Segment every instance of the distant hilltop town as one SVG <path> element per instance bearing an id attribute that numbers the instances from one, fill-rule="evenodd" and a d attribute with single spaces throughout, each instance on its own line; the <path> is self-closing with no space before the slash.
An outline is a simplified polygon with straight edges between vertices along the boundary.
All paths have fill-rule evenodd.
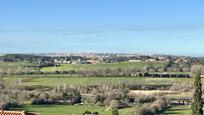
<path id="1" fill-rule="evenodd" d="M 170 62 L 170 61 L 176 63 L 189 63 L 193 62 L 202 61 L 204 58 L 200 58 L 184 56 L 180 56 L 164 55 L 153 54 L 149 55 L 140 54 L 136 54 L 116 53 L 49 53 L 47 54 L 5 54 L 0 56 L 0 61 L 20 61 L 25 60 L 34 62 L 35 61 L 44 61 L 44 63 L 55 64 L 99 64 L 121 62 L 135 62 L 148 61 L 153 62 L 155 61 Z"/>

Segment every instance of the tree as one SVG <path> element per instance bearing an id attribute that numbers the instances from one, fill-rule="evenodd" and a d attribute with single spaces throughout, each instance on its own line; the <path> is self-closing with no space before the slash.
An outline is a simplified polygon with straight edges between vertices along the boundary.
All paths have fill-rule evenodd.
<path id="1" fill-rule="evenodd" d="M 5 84 L 4 83 L 1 72 L 0 74 L 0 90 L 2 90 L 3 89 Z"/>
<path id="2" fill-rule="evenodd" d="M 116 108 L 115 108 L 111 110 L 112 114 L 113 115 L 119 115 L 118 109 Z"/>
<path id="3" fill-rule="evenodd" d="M 115 110 L 114 109 L 119 107 L 119 101 L 114 99 L 110 101 L 109 106 L 111 110 Z"/>
<path id="4" fill-rule="evenodd" d="M 110 107 L 112 115 L 119 115 L 118 110 L 119 102 L 116 100 L 112 100 L 110 103 Z"/>
<path id="5" fill-rule="evenodd" d="M 195 65 L 191 66 L 191 71 L 193 74 L 197 74 L 198 73 L 203 74 L 204 72 L 204 66 L 200 65 Z"/>
<path id="6" fill-rule="evenodd" d="M 198 70 L 197 73 L 194 84 L 195 90 L 193 95 L 192 106 L 192 115 L 203 115 L 203 109 L 202 111 L 203 106 L 202 101 L 202 90 L 201 75 L 201 71 L 199 72 Z"/>

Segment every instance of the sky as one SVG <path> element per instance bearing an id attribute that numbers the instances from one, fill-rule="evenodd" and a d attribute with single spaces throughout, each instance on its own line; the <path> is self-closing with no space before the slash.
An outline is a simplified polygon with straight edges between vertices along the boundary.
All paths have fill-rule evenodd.
<path id="1" fill-rule="evenodd" d="M 0 0 L 0 53 L 39 53 L 62 52 L 92 52 L 115 53 L 145 53 L 168 54 L 179 55 L 204 56 L 204 1 L 202 0 Z"/>

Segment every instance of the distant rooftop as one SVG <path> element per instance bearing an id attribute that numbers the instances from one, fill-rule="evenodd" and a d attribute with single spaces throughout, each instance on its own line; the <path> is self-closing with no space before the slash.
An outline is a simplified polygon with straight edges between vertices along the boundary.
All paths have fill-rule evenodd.
<path id="1" fill-rule="evenodd" d="M 30 113 L 23 111 L 6 111 L 0 110 L 0 115 L 41 115 L 38 113 Z"/>

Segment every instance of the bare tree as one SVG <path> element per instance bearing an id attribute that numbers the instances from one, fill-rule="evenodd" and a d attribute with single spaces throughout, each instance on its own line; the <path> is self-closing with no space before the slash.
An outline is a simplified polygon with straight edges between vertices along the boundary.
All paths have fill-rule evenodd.
<path id="1" fill-rule="evenodd" d="M 200 73 L 203 74 L 204 72 L 204 66 L 202 65 L 193 65 L 191 68 L 191 72 L 194 74 Z"/>

